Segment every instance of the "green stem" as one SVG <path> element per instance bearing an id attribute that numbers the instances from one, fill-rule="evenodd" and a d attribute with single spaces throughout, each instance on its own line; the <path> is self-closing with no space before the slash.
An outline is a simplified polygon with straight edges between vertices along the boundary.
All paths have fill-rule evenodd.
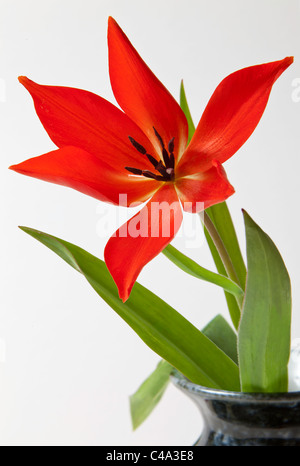
<path id="1" fill-rule="evenodd" d="M 202 221 L 210 236 L 213 241 L 216 248 L 219 254 L 229 278 L 235 282 L 235 283 L 240 284 L 230 257 L 224 244 L 218 232 L 210 218 L 208 214 L 204 210 L 200 215 Z M 242 295 L 236 298 L 240 308 L 242 307 L 243 299 Z"/>

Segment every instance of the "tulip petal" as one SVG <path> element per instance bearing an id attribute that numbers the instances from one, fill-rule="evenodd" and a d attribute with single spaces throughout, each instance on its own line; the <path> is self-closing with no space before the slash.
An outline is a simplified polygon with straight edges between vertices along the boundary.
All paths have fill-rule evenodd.
<path id="1" fill-rule="evenodd" d="M 211 161 L 215 159 L 222 163 L 232 156 L 245 142 L 250 136 L 256 127 L 264 111 L 273 85 L 277 79 L 293 61 L 293 57 L 288 57 L 283 60 L 245 68 L 233 73 L 224 79 L 216 89 L 208 103 L 186 152 L 181 159 L 178 169 L 182 175 L 207 169 L 210 165 Z"/>
<path id="2" fill-rule="evenodd" d="M 125 112 L 144 132 L 152 142 L 159 154 L 162 150 L 153 130 L 153 126 L 163 139 L 165 146 L 174 136 L 175 148 L 175 158 L 185 150 L 188 137 L 188 125 L 184 114 L 179 105 L 164 86 L 156 77 L 142 59 L 114 19 L 110 17 L 108 27 L 109 69 L 111 84 L 116 99 L 121 107 Z"/>
<path id="3" fill-rule="evenodd" d="M 199 212 L 215 204 L 222 202 L 234 193 L 234 189 L 229 182 L 224 169 L 219 161 L 213 161 L 213 166 L 208 170 L 188 177 L 184 177 L 176 181 L 176 188 L 184 209 L 185 211 L 194 213 Z"/>
<path id="4" fill-rule="evenodd" d="M 72 188 L 102 201 L 125 206 L 136 205 L 149 199 L 154 192 L 159 188 L 160 184 L 158 181 L 144 178 L 131 176 L 128 172 L 126 176 L 113 169 L 104 163 L 98 158 L 76 147 L 69 146 L 61 149 L 55 150 L 43 155 L 29 159 L 19 164 L 9 167 L 13 170 L 19 173 L 46 181 Z"/>
<path id="5" fill-rule="evenodd" d="M 118 288 L 120 298 L 125 302 L 128 298 L 132 288 L 139 274 L 144 266 L 164 249 L 174 237 L 179 229 L 183 218 L 181 207 L 179 200 L 173 185 L 169 184 L 165 184 L 152 198 L 143 209 L 126 223 L 111 237 L 106 246 L 104 254 L 106 264 Z"/>
<path id="6" fill-rule="evenodd" d="M 154 150 L 149 140 L 139 128 L 123 112 L 106 100 L 88 91 L 66 87 L 40 85 L 24 77 L 19 77 L 20 81 L 30 93 L 34 101 L 36 111 L 43 125 L 53 142 L 60 148 L 67 146 L 74 146 L 86 151 L 102 160 L 108 165 L 123 171 L 125 166 L 130 166 L 143 169 L 153 169 L 152 165 L 147 158 L 135 149 L 130 141 L 129 136 L 136 140 L 150 152 Z"/>

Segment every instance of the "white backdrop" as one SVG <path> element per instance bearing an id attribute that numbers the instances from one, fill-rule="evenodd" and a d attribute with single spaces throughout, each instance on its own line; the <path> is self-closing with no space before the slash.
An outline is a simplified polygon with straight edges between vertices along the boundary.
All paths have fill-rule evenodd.
<path id="1" fill-rule="evenodd" d="M 300 292 L 298 266 L 300 258 L 298 201 L 300 190 L 299 176 L 300 56 L 300 2 L 295 0 L 253 0 L 247 3 L 236 0 L 126 0 L 0 0 L 0 146 L 1 234 L 0 323 L 0 445 L 191 445 L 201 429 L 201 419 L 193 404 L 171 385 L 157 410 L 136 432 L 131 431 L 128 397 L 154 368 L 159 359 L 92 290 L 82 277 L 51 252 L 18 229 L 17 225 L 25 225 L 45 231 L 79 245 L 101 258 L 109 234 L 114 231 L 117 210 L 71 190 L 19 175 L 8 170 L 9 165 L 46 152 L 54 147 L 35 114 L 30 96 L 17 80 L 17 75 L 26 75 L 39 83 L 70 86 L 90 90 L 114 102 L 108 75 L 106 33 L 109 14 L 118 21 L 144 59 L 177 99 L 183 77 L 193 117 L 197 123 L 212 92 L 223 77 L 240 68 L 295 55 L 295 63 L 283 74 L 275 85 L 266 111 L 258 127 L 247 143 L 224 167 L 237 193 L 228 201 L 244 251 L 244 233 L 241 208 L 245 208 L 258 224 L 271 236 L 285 259 L 293 283 L 293 338 L 300 337 Z M 164 299 L 200 328 L 219 312 L 228 317 L 222 291 L 211 285 L 185 275 L 164 257 L 157 257 L 142 272 L 139 281 Z M 204 266 L 214 267 L 199 229 L 197 240 L 192 237 L 192 247 L 187 248 L 186 237 L 180 236 L 174 243 Z M 108 222 L 103 235 L 103 219 Z"/>

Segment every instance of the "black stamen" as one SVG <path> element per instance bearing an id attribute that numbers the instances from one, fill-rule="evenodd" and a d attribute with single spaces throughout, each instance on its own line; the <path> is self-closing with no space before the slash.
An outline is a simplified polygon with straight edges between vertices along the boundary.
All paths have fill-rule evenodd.
<path id="1" fill-rule="evenodd" d="M 128 136 L 129 140 L 136 150 L 142 154 L 146 156 L 155 169 L 159 174 L 152 173 L 150 170 L 144 170 L 132 167 L 125 167 L 126 170 L 136 175 L 141 175 L 147 178 L 153 179 L 159 181 L 163 181 L 168 182 L 173 181 L 175 176 L 174 171 L 175 160 L 174 155 L 174 137 L 169 141 L 168 146 L 168 150 L 166 149 L 162 138 L 155 128 L 153 127 L 156 136 L 158 140 L 161 147 L 162 153 L 162 160 L 158 160 L 150 154 L 148 154 L 145 148 L 134 139 L 130 136 Z"/>
<path id="2" fill-rule="evenodd" d="M 143 171 L 143 176 L 160 181 L 166 181 L 166 177 L 164 176 L 154 174 L 151 172 L 147 170 Z"/>
<path id="3" fill-rule="evenodd" d="M 143 174 L 143 170 L 131 167 L 125 167 L 126 170 L 132 173 L 137 175 L 141 175 Z"/>
<path id="4" fill-rule="evenodd" d="M 165 173 L 165 167 L 162 162 L 161 160 L 157 165 L 156 168 L 156 170 L 162 174 L 164 177 Z"/>
<path id="5" fill-rule="evenodd" d="M 142 172 L 143 176 L 147 177 L 148 178 L 157 179 L 157 176 L 159 175 L 156 175 L 151 172 L 147 170 L 143 170 Z"/>
<path id="6" fill-rule="evenodd" d="M 164 148 L 163 147 L 162 152 L 163 158 L 165 165 L 167 168 L 170 167 L 170 162 L 169 155 L 166 149 Z"/>
<path id="7" fill-rule="evenodd" d="M 170 168 L 174 169 L 175 165 L 175 160 L 173 152 L 170 154 Z"/>
<path id="8" fill-rule="evenodd" d="M 128 136 L 129 139 L 131 143 L 135 148 L 136 149 L 142 154 L 145 155 L 147 151 L 146 150 L 143 146 L 136 141 L 130 136 Z"/>
<path id="9" fill-rule="evenodd" d="M 162 138 L 157 131 L 153 125 L 153 127 L 154 131 L 156 136 L 159 141 L 162 148 L 163 150 L 164 148 L 164 143 L 162 139 Z"/>
<path id="10" fill-rule="evenodd" d="M 174 137 L 169 141 L 168 145 L 168 149 L 170 156 L 169 154 L 170 164 L 170 168 L 173 168 L 173 170 L 175 165 L 174 150 Z"/>
<path id="11" fill-rule="evenodd" d="M 152 164 L 155 168 L 156 168 L 159 163 L 153 156 L 147 153 L 146 154 L 146 155 L 148 159 Z"/>
<path id="12" fill-rule="evenodd" d="M 170 154 L 174 152 L 174 137 L 169 141 L 168 146 L 168 150 Z"/>

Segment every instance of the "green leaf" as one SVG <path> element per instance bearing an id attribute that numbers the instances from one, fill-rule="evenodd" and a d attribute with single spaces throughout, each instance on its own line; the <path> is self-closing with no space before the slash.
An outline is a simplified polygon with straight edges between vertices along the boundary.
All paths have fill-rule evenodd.
<path id="1" fill-rule="evenodd" d="M 187 101 L 184 87 L 183 83 L 183 79 L 181 82 L 180 91 L 180 105 L 186 117 L 188 124 L 189 131 L 188 134 L 188 143 L 189 143 L 195 131 L 195 128 L 191 115 Z"/>
<path id="2" fill-rule="evenodd" d="M 134 394 L 130 396 L 130 409 L 133 428 L 134 429 L 138 428 L 152 412 L 161 399 L 169 383 L 169 377 L 174 368 L 167 361 L 161 360 L 157 367 L 142 384 Z"/>
<path id="3" fill-rule="evenodd" d="M 229 255 L 234 268 L 238 279 L 238 283 L 243 290 L 245 289 L 246 273 L 247 273 L 243 257 L 242 256 L 236 233 L 228 207 L 225 201 L 221 203 L 216 204 L 205 210 L 214 224 L 220 236 Z"/>
<path id="4" fill-rule="evenodd" d="M 269 237 L 250 217 L 247 213 L 243 211 L 246 234 L 248 273 L 243 310 L 238 335 L 238 347 L 242 390 L 248 392 L 286 392 L 288 387 L 288 373 L 287 368 L 290 350 L 291 302 L 291 288 L 289 276 L 282 258 L 277 248 Z"/>
<path id="5" fill-rule="evenodd" d="M 132 423 L 134 429 L 140 426 L 151 413 L 160 401 L 169 383 L 169 376 L 174 369 L 167 361 L 160 361 L 157 367 L 142 384 L 134 394 L 130 396 L 130 407 Z M 237 336 L 225 319 L 220 315 L 218 315 L 201 331 L 234 361 L 237 363 Z"/>
<path id="6" fill-rule="evenodd" d="M 235 332 L 222 315 L 218 315 L 208 323 L 202 331 L 202 333 L 208 337 L 212 341 L 238 365 L 237 342 L 237 335 Z"/>
<path id="7" fill-rule="evenodd" d="M 188 257 L 171 245 L 169 245 L 161 252 L 169 259 L 180 268 L 187 273 L 195 277 L 214 284 L 222 288 L 232 294 L 236 296 L 243 296 L 244 292 L 238 285 L 226 276 L 218 274 L 209 270 L 204 268 Z"/>
<path id="8" fill-rule="evenodd" d="M 237 301 L 234 295 L 225 291 L 225 296 L 230 316 L 234 326 L 237 330 L 239 324 L 240 318 L 240 309 Z M 204 226 L 204 231 L 207 242 L 217 269 L 218 273 L 226 276 L 226 271 L 222 261 L 218 252 L 210 236 L 205 227 Z"/>
<path id="9" fill-rule="evenodd" d="M 193 382 L 213 388 L 221 388 L 229 390 L 239 390 L 239 374 L 237 365 L 222 351 L 186 319 L 160 298 L 138 283 L 134 286 L 129 299 L 124 304 L 119 298 L 117 288 L 104 262 L 79 247 L 55 237 L 33 229 L 22 227 L 24 231 L 54 251 L 70 265 L 82 273 L 95 290 L 105 301 L 140 337 L 149 347 Z"/>

